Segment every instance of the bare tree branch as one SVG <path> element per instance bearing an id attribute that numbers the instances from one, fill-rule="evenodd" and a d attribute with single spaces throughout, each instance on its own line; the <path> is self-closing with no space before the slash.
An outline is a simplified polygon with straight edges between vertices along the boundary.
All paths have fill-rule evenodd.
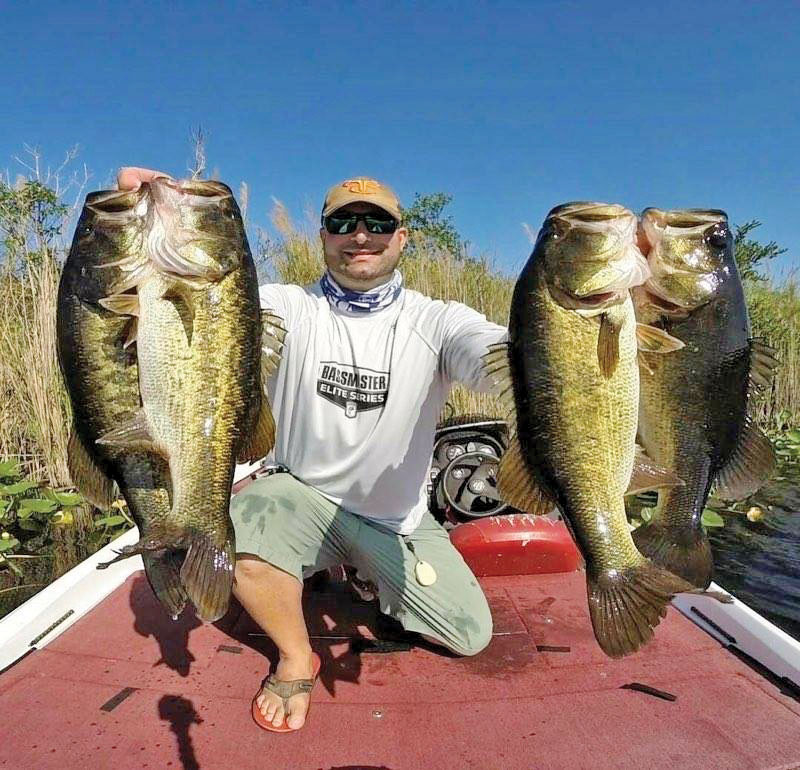
<path id="1" fill-rule="evenodd" d="M 192 179 L 196 179 L 201 178 L 203 173 L 205 172 L 207 159 L 206 158 L 205 143 L 206 139 L 201 124 L 198 127 L 190 131 L 190 138 L 193 148 L 194 162 L 193 166 L 189 166 L 187 169 Z"/>

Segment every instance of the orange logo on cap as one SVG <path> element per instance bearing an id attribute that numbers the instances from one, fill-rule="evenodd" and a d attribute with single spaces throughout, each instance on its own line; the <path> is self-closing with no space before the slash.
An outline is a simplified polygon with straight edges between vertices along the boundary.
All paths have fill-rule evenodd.
<path id="1" fill-rule="evenodd" d="M 355 194 L 365 194 L 370 195 L 379 193 L 380 189 L 379 183 L 371 179 L 358 178 L 358 179 L 347 180 L 342 183 L 342 187 Z"/>

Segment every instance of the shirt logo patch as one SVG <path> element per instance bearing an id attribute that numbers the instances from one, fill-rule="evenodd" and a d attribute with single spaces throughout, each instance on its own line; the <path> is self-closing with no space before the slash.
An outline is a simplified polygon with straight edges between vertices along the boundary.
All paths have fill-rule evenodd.
<path id="1" fill-rule="evenodd" d="M 321 362 L 317 384 L 317 394 L 342 408 L 347 418 L 355 418 L 359 412 L 384 407 L 388 395 L 389 381 L 389 373 L 328 361 Z"/>

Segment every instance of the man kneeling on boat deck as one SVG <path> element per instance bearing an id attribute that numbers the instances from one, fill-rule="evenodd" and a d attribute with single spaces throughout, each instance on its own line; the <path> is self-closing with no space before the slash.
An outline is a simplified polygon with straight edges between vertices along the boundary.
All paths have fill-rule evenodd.
<path id="1" fill-rule="evenodd" d="M 280 661 L 253 702 L 253 717 L 265 730 L 286 731 L 302 728 L 309 708 L 310 692 L 319 669 L 319 659 L 312 651 L 301 605 L 302 578 L 342 563 L 357 567 L 359 576 L 376 584 L 381 610 L 399 621 L 404 628 L 461 655 L 475 655 L 491 640 L 492 620 L 487 602 L 472 572 L 428 510 L 427 484 L 436 423 L 453 381 L 484 392 L 491 386 L 482 373 L 482 358 L 489 346 L 505 338 L 506 330 L 463 304 L 438 301 L 404 287 L 397 265 L 408 237 L 397 197 L 389 187 L 373 179 L 360 177 L 343 181 L 329 189 L 322 208 L 321 238 L 327 269 L 321 280 L 310 286 L 268 284 L 261 287 L 262 306 L 280 317 L 287 332 L 281 363 L 268 388 L 276 426 L 275 464 L 289 470 L 257 479 L 233 497 L 231 509 L 237 547 L 234 594 L 279 649 Z M 136 187 L 159 172 L 128 168 L 120 171 L 119 188 Z"/>

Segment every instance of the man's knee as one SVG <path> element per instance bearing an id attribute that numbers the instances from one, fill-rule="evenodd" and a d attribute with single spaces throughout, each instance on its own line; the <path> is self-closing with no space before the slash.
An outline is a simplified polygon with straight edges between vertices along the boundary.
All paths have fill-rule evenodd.
<path id="1" fill-rule="evenodd" d="M 431 627 L 427 630 L 421 632 L 421 636 L 428 641 L 445 647 L 450 651 L 460 656 L 474 656 L 484 650 L 492 640 L 493 623 L 488 604 L 484 600 L 468 614 L 464 613 L 448 618 L 447 628 L 437 628 Z"/>
<path id="2" fill-rule="evenodd" d="M 451 648 L 453 652 L 462 656 L 472 656 L 476 655 L 485 649 L 491 641 L 493 628 L 491 616 L 487 609 L 486 616 L 482 618 L 469 619 L 473 622 L 468 623 L 465 629 L 458 629 L 462 632 L 458 635 L 456 646 Z"/>
<path id="3" fill-rule="evenodd" d="M 266 561 L 255 554 L 239 553 L 237 556 L 235 568 L 235 577 L 237 581 L 261 581 L 273 578 L 281 579 L 285 576 L 289 577 L 293 577 L 296 581 L 301 582 L 297 577 L 290 572 L 282 569 Z"/>
<path id="4" fill-rule="evenodd" d="M 237 553 L 235 568 L 235 576 L 237 580 L 257 580 L 269 572 L 269 565 L 262 559 L 255 555 Z"/>

